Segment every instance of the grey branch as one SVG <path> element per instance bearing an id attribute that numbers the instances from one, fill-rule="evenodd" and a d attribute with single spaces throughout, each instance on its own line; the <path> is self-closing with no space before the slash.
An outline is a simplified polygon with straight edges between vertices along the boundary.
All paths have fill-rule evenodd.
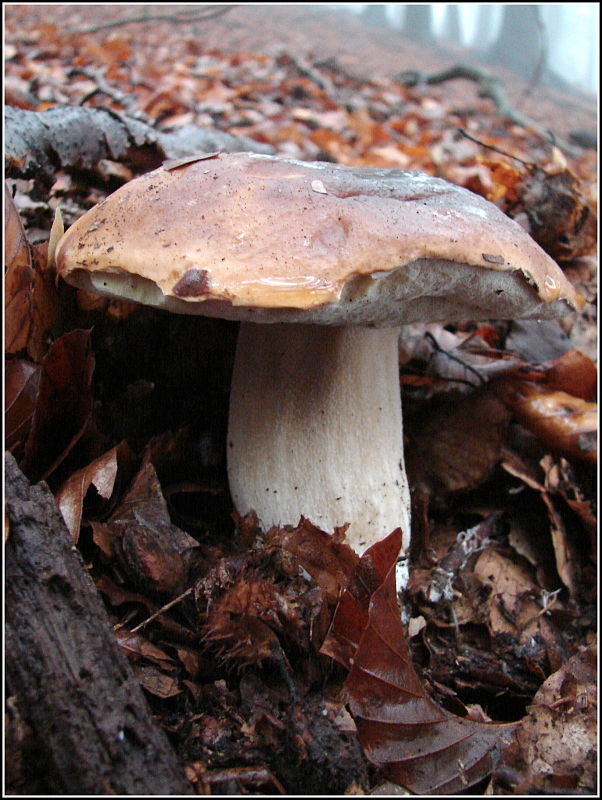
<path id="1" fill-rule="evenodd" d="M 5 164 L 7 178 L 33 178 L 42 182 L 51 181 L 57 169 L 95 169 L 99 161 L 105 159 L 125 163 L 136 170 L 145 171 L 158 167 L 163 161 L 206 152 L 226 152 L 247 151 L 263 153 L 274 153 L 273 147 L 242 136 L 236 136 L 217 130 L 188 125 L 160 131 L 141 120 L 109 109 L 89 108 L 77 106 L 55 106 L 42 113 L 9 106 L 5 111 Z"/>

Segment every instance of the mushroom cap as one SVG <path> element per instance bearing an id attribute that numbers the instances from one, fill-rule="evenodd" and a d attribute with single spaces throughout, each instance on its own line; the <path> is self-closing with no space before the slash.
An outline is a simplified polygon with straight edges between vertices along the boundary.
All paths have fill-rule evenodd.
<path id="1" fill-rule="evenodd" d="M 560 316 L 584 303 L 556 264 L 519 225 L 482 197 L 445 181 L 420 173 L 389 169 L 352 167 L 247 153 L 209 155 L 165 165 L 126 184 L 79 219 L 61 238 L 56 251 L 57 270 L 67 281 L 88 290 L 173 311 L 263 322 L 296 322 L 390 326 L 419 321 Z"/>

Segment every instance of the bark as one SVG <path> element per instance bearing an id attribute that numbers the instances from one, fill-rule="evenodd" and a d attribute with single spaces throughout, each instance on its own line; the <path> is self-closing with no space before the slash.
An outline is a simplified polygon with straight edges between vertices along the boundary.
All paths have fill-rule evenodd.
<path id="1" fill-rule="evenodd" d="M 431 9 L 430 5 L 410 5 L 405 5 L 404 23 L 402 31 L 403 35 L 415 42 L 425 44 L 434 42 L 434 36 L 431 23 Z"/>
<path id="2" fill-rule="evenodd" d="M 462 30 L 459 7 L 458 5 L 448 5 L 446 9 L 443 34 L 443 38 L 444 40 L 454 44 L 462 44 Z"/>
<path id="3" fill-rule="evenodd" d="M 6 680 L 8 693 L 17 705 L 23 721 L 33 733 L 39 758 L 28 766 L 35 779 L 43 782 L 50 793 L 79 795 L 100 794 L 168 795 L 193 793 L 164 732 L 154 724 L 145 698 L 115 638 L 106 611 L 71 539 L 53 497 L 45 484 L 30 485 L 9 453 L 5 460 L 6 509 L 9 528 L 6 552 Z"/>
<path id="4" fill-rule="evenodd" d="M 388 27 L 388 23 L 386 11 L 386 7 L 383 5 L 374 5 L 370 4 L 365 6 L 362 12 L 362 19 L 368 26 L 384 28 Z"/>
<path id="5" fill-rule="evenodd" d="M 77 106 L 55 106 L 41 113 L 8 106 L 5 111 L 5 154 L 6 176 L 12 178 L 34 178 L 48 183 L 53 180 L 57 169 L 92 169 L 102 159 L 118 161 L 143 171 L 159 167 L 163 160 L 179 158 L 197 153 L 218 151 L 229 152 L 245 151 L 271 153 L 274 148 L 245 137 L 231 135 L 224 132 L 187 125 L 168 131 L 159 131 L 142 121 L 112 110 Z"/>
<path id="6" fill-rule="evenodd" d="M 496 39 L 485 56 L 490 63 L 500 64 L 523 76 L 527 81 L 539 66 L 540 59 L 547 56 L 545 49 L 545 43 L 542 37 L 543 32 L 539 9 L 532 5 L 505 5 L 500 31 Z"/>

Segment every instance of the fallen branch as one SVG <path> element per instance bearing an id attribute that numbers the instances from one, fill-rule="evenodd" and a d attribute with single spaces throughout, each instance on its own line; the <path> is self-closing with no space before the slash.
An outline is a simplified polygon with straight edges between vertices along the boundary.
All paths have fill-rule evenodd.
<path id="1" fill-rule="evenodd" d="M 32 178 L 48 183 L 53 180 L 56 169 L 92 169 L 103 159 L 122 162 L 140 171 L 146 171 L 157 167 L 165 160 L 206 152 L 232 152 L 243 151 L 273 153 L 272 147 L 242 136 L 235 136 L 221 131 L 186 125 L 169 130 L 158 131 L 145 122 L 109 109 L 87 108 L 76 106 L 55 106 L 43 112 L 30 111 L 8 106 L 5 111 L 5 154 L 6 176 L 10 178 Z"/>
<path id="2" fill-rule="evenodd" d="M 217 6 L 195 7 L 178 12 L 166 13 L 146 13 L 139 15 L 88 26 L 70 31 L 73 34 L 88 34 L 97 32 L 103 30 L 126 25 L 144 23 L 155 21 L 165 21 L 177 23 L 189 23 L 211 19 L 215 18 L 224 14 L 237 6 L 233 5 L 221 5 Z"/>
<path id="3" fill-rule="evenodd" d="M 438 73 L 430 74 L 417 71 L 409 71 L 398 73 L 394 78 L 404 85 L 410 87 L 422 84 L 433 85 L 456 79 L 464 79 L 474 81 L 479 87 L 478 96 L 493 100 L 498 115 L 505 117 L 515 124 L 528 128 L 543 138 L 553 142 L 556 146 L 567 154 L 574 157 L 579 155 L 580 151 L 545 128 L 527 116 L 522 114 L 511 107 L 507 100 L 505 90 L 499 78 L 479 68 L 466 65 L 457 65 Z"/>
<path id="4" fill-rule="evenodd" d="M 14 697 L 21 717 L 33 733 L 38 751 L 37 763 L 28 769 L 54 793 L 80 796 L 90 794 L 179 795 L 193 792 L 164 733 L 153 721 L 147 702 L 115 637 L 100 596 L 86 570 L 47 485 L 30 486 L 10 454 L 5 457 L 6 509 L 9 531 L 5 548 L 6 602 L 6 678 L 8 695 Z"/>
<path id="5" fill-rule="evenodd" d="M 110 98 L 121 106 L 129 116 L 152 126 L 156 123 L 144 112 L 138 107 L 135 95 L 121 91 L 107 82 L 103 71 L 90 67 L 84 67 L 76 66 L 69 70 L 66 76 L 70 78 L 77 75 L 81 75 L 95 82 L 95 87 L 80 100 L 79 105 L 84 106 L 90 98 L 98 94 L 102 94 Z"/>

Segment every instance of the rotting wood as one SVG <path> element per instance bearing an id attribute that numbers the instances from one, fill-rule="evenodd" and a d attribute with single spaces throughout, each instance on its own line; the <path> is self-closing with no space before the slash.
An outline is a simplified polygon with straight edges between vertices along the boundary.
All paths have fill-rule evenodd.
<path id="1" fill-rule="evenodd" d="M 8 694 L 16 698 L 22 718 L 32 730 L 40 756 L 36 771 L 52 793 L 80 795 L 90 794 L 181 795 L 194 794 L 165 735 L 153 721 L 147 702 L 113 633 L 104 606 L 71 539 L 53 497 L 45 484 L 30 486 L 11 455 L 5 455 L 6 507 L 9 529 L 6 545 L 6 675 Z"/>
<path id="2" fill-rule="evenodd" d="M 165 159 L 173 159 L 197 153 L 216 151 L 229 152 L 246 151 L 272 154 L 272 147 L 242 136 L 236 136 L 217 130 L 200 128 L 192 125 L 183 125 L 172 131 L 159 131 L 139 120 L 110 109 L 58 105 L 42 112 L 30 111 L 8 106 L 5 111 L 5 164 L 7 178 L 30 178 L 49 183 L 54 179 L 57 168 L 92 169 L 102 159 L 118 161 L 142 170 L 157 168 Z"/>

